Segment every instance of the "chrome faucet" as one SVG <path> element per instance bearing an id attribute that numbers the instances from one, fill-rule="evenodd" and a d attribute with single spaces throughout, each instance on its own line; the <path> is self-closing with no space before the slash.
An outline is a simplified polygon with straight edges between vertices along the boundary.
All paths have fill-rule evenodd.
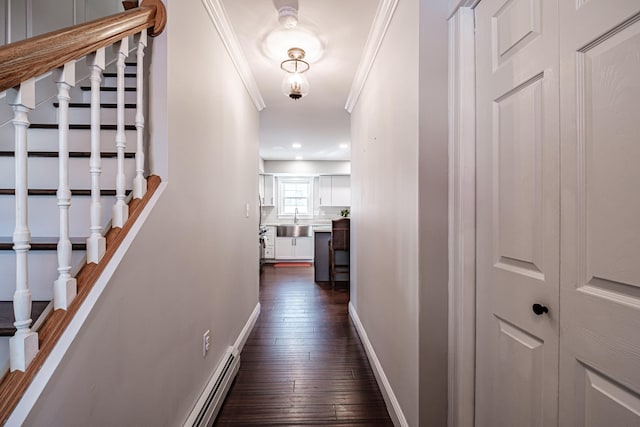
<path id="1" fill-rule="evenodd" d="M 294 215 L 294 224 L 297 224 L 297 220 L 298 208 L 295 208 Z"/>

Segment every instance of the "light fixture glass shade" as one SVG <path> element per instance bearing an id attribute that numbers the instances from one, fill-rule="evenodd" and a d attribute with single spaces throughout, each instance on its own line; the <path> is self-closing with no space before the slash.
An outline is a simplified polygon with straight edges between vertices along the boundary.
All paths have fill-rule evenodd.
<path id="1" fill-rule="evenodd" d="M 281 63 L 281 69 L 286 72 L 281 87 L 283 93 L 290 98 L 296 101 L 309 93 L 309 84 L 305 73 L 311 68 L 308 62 L 304 61 L 305 51 L 300 48 L 295 47 L 289 49 L 287 53 L 289 58 Z"/>
<path id="2" fill-rule="evenodd" d="M 287 96 L 292 99 L 296 100 L 301 98 L 307 95 L 309 91 L 309 83 L 306 77 L 306 73 L 286 73 L 281 86 L 282 92 Z"/>

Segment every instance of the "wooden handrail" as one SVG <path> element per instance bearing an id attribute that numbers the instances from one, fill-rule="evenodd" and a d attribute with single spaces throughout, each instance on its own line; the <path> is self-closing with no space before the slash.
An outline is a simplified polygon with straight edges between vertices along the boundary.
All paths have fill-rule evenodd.
<path id="1" fill-rule="evenodd" d="M 44 34 L 0 47 L 0 92 L 16 86 L 25 81 L 43 74 L 104 47 L 108 46 L 128 36 L 136 34 L 147 28 L 152 28 L 150 35 L 155 36 L 161 33 L 166 23 L 166 13 L 162 0 L 145 0 L 141 6 L 130 10 L 63 29 Z"/>

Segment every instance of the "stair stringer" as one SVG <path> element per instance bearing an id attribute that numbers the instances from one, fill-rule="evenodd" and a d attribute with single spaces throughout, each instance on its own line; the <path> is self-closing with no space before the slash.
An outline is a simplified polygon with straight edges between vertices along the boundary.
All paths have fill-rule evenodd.
<path id="1" fill-rule="evenodd" d="M 112 278 L 119 265 L 125 257 L 127 252 L 135 240 L 167 186 L 167 182 L 161 182 L 141 211 L 124 238 L 109 260 L 84 300 L 63 332 L 35 375 L 6 421 L 6 426 L 19 426 L 23 424 L 41 394 L 61 363 L 65 355 L 84 325 Z"/>

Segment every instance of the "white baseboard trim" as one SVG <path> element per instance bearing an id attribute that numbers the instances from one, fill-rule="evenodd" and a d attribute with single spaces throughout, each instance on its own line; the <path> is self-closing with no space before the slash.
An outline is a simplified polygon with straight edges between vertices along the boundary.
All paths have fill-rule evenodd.
<path id="1" fill-rule="evenodd" d="M 261 306 L 259 302 L 258 302 L 234 344 L 232 348 L 240 354 L 250 334 L 253 329 L 261 310 Z"/>
<path id="2" fill-rule="evenodd" d="M 260 303 L 258 302 L 248 319 L 233 346 L 228 349 L 223 358 L 209 380 L 206 386 L 184 424 L 184 427 L 203 427 L 212 424 L 217 416 L 226 396 L 237 373 L 241 362 L 240 353 L 246 342 L 256 322 L 260 312 Z"/>
<path id="3" fill-rule="evenodd" d="M 408 427 L 409 426 L 398 401 L 371 343 L 354 307 L 350 301 L 349 306 L 349 314 L 355 326 L 359 336 L 364 346 L 367 356 L 372 367 L 374 375 L 380 388 L 391 418 L 395 426 Z"/>

